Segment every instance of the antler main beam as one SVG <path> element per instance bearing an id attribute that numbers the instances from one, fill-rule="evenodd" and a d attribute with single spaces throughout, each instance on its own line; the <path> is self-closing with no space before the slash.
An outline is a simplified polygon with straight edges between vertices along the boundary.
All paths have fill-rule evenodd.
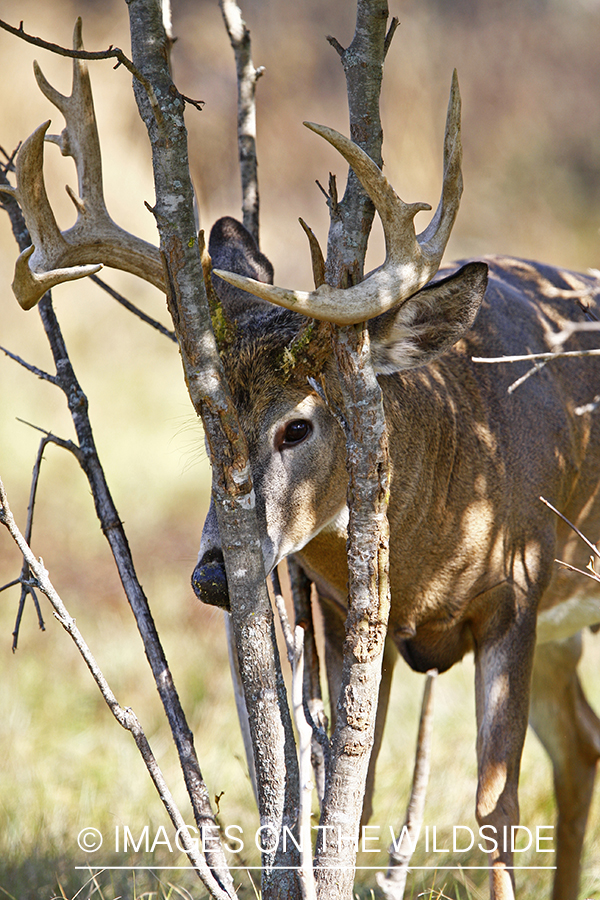
<path id="1" fill-rule="evenodd" d="M 100 149 L 90 81 L 87 66 L 83 60 L 73 59 L 73 92 L 67 97 L 59 93 L 47 82 L 38 65 L 34 64 L 35 77 L 41 90 L 65 117 L 66 127 L 59 136 L 45 134 L 51 122 L 43 123 L 22 145 L 16 161 L 16 188 L 1 190 L 14 196 L 21 206 L 33 244 L 21 254 L 16 263 L 13 290 L 22 309 L 29 309 L 36 305 L 46 291 L 57 284 L 94 274 L 104 265 L 128 271 L 148 281 L 161 290 L 165 290 L 163 268 L 158 248 L 120 228 L 109 216 L 104 200 Z M 44 139 L 56 143 L 64 155 L 74 158 L 78 176 L 78 197 L 67 187 L 78 213 L 75 225 L 62 233 L 57 224 L 47 196 L 43 174 Z M 83 49 L 80 18 L 74 28 L 73 45 L 75 50 Z"/>
<path id="2" fill-rule="evenodd" d="M 360 147 L 334 130 L 310 123 L 304 124 L 332 144 L 349 163 L 373 202 L 382 221 L 385 236 L 386 256 L 383 265 L 368 275 L 362 283 L 343 289 L 333 288 L 325 283 L 312 292 L 290 291 L 220 270 L 215 270 L 215 274 L 237 287 L 273 303 L 314 318 L 342 325 L 353 324 L 372 318 L 399 304 L 420 289 L 431 279 L 438 269 L 458 211 L 462 190 L 460 120 L 460 96 L 457 75 L 454 70 L 445 129 L 442 192 L 438 207 L 428 227 L 417 236 L 413 219 L 418 211 L 432 209 L 427 203 L 407 204 L 399 198 L 380 169 Z"/>

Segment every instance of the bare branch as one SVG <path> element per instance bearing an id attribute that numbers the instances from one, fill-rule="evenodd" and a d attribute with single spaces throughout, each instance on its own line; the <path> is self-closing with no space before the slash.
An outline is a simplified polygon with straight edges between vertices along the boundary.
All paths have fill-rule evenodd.
<path id="1" fill-rule="evenodd" d="M 295 663 L 295 638 L 291 627 L 289 621 L 277 568 L 275 568 L 271 574 L 271 579 L 273 590 L 274 601 L 283 634 L 288 660 L 292 669 Z"/>
<path id="2" fill-rule="evenodd" d="M 294 722 L 298 736 L 298 749 L 300 788 L 299 799 L 298 832 L 301 838 L 301 849 L 299 871 L 302 896 L 305 900 L 316 900 L 310 836 L 311 832 L 311 811 L 313 790 L 311 752 L 313 733 L 312 724 L 305 712 L 304 689 L 306 659 L 304 649 L 305 630 L 297 621 L 293 632 L 290 625 L 277 569 L 271 574 L 275 604 L 279 617 L 292 673 L 291 696 Z"/>
<path id="3" fill-rule="evenodd" d="M 177 338 L 174 332 L 168 329 L 156 320 L 149 316 L 130 301 L 109 285 L 97 275 L 91 275 L 90 279 L 107 293 L 122 306 L 163 335 L 176 343 Z"/>
<path id="4" fill-rule="evenodd" d="M 548 363 L 550 360 L 536 361 L 533 366 L 522 376 L 517 379 L 512 383 L 511 383 L 507 389 L 507 393 L 511 394 L 516 390 L 532 376 L 539 373 Z"/>
<path id="5" fill-rule="evenodd" d="M 6 586 L 0 589 L 3 590 L 7 587 L 17 584 L 21 584 L 21 591 L 15 624 L 12 634 L 13 639 L 12 644 L 12 653 L 16 652 L 18 645 L 18 638 L 27 596 L 31 596 L 38 619 L 38 624 L 41 631 L 45 631 L 45 625 L 37 596 L 33 585 L 29 580 L 29 572 L 26 562 L 23 565 L 23 572 L 27 572 L 26 577 L 22 574 L 20 578 Z"/>
<path id="6" fill-rule="evenodd" d="M 193 211 L 193 192 L 189 175 L 187 139 L 181 108 L 169 100 L 167 141 L 158 132 L 142 91 L 134 86 L 140 113 L 148 129 L 152 147 L 157 204 L 156 213 L 166 274 L 168 304 L 178 337 L 188 389 L 196 411 L 202 415 L 213 465 L 213 497 L 223 546 L 231 610 L 231 618 L 252 733 L 258 785 L 261 822 L 281 831 L 284 825 L 293 829 L 298 818 L 298 772 L 292 725 L 275 642 L 273 617 L 266 586 L 247 448 L 225 381 L 220 358 L 212 332 Z M 130 0 L 129 10 L 133 60 L 151 81 L 160 98 L 170 98 L 170 79 L 164 49 L 166 39 L 157 4 Z M 297 851 L 288 845 L 264 852 L 262 895 L 265 900 L 291 894 L 297 887 Z"/>
<path id="7" fill-rule="evenodd" d="M 571 528 L 574 532 L 586 545 L 599 560 L 600 558 L 600 552 L 597 546 L 588 539 L 578 528 L 547 500 L 544 497 L 540 496 L 540 500 L 566 524 Z"/>
<path id="8" fill-rule="evenodd" d="M 28 363 L 20 357 L 5 348 L 0 346 L 0 350 L 8 357 L 39 378 L 48 382 L 56 384 L 57 382 L 56 376 L 54 376 L 40 369 L 32 364 Z"/>
<path id="9" fill-rule="evenodd" d="M 507 363 L 533 361 L 534 365 L 523 375 L 517 379 L 508 387 L 507 392 L 512 393 L 533 375 L 537 374 L 551 361 L 557 359 L 587 357 L 595 356 L 600 354 L 600 349 L 595 349 L 567 351 L 556 349 L 549 352 L 511 356 L 493 357 L 472 357 L 472 363 Z M 548 343 L 557 348 L 562 346 L 573 334 L 583 332 L 596 332 L 600 330 L 600 323 L 596 320 L 582 322 L 571 322 L 565 325 L 561 331 L 547 336 Z M 593 319 L 592 315 L 582 302 L 582 298 L 589 295 L 590 291 L 575 290 L 571 291 L 556 291 L 561 296 L 573 296 L 580 307 L 589 318 Z M 575 413 L 580 415 L 587 411 L 591 411 L 595 408 L 594 404 L 579 408 Z"/>
<path id="10" fill-rule="evenodd" d="M 265 70 L 261 67 L 255 68 L 252 60 L 250 32 L 246 25 L 236 0 L 219 0 L 224 21 L 235 56 L 237 76 L 238 100 L 238 149 L 242 189 L 243 224 L 252 235 L 259 247 L 259 199 L 256 145 L 256 108 L 255 99 L 256 83 Z"/>
<path id="11" fill-rule="evenodd" d="M 131 709 L 121 707 L 109 686 L 83 637 L 55 589 L 41 560 L 36 559 L 27 542 L 17 526 L 9 506 L 4 486 L 0 479 L 0 523 L 5 525 L 23 556 L 39 588 L 48 598 L 54 610 L 57 619 L 73 640 L 114 716 L 122 727 L 131 733 L 168 814 L 183 841 L 188 858 L 198 873 L 203 883 L 217 900 L 231 900 L 231 893 L 222 889 L 188 833 L 184 820 L 175 803 L 137 718 Z"/>
<path id="12" fill-rule="evenodd" d="M 0 19 L 0 27 L 10 33 L 29 43 L 59 55 L 74 59 L 94 61 L 92 60 L 117 59 L 117 65 L 123 65 L 143 86 L 147 92 L 151 104 L 157 118 L 159 125 L 163 125 L 162 113 L 151 85 L 122 51 L 118 48 L 110 47 L 103 51 L 86 51 L 82 48 L 69 49 L 26 33 L 21 22 L 18 29 Z M 77 19 L 80 24 L 81 19 Z"/>
<path id="13" fill-rule="evenodd" d="M 414 851 L 422 823 L 430 768 L 431 743 L 433 723 L 433 685 L 438 672 L 434 670 L 427 672 L 422 701 L 411 792 L 407 808 L 406 819 L 399 836 L 390 849 L 389 867 L 386 874 L 378 873 L 377 882 L 387 900 L 402 900 L 404 893 L 409 863 Z"/>
<path id="14" fill-rule="evenodd" d="M 326 39 L 331 46 L 332 46 L 341 58 L 345 54 L 345 49 L 335 37 L 331 35 L 327 35 Z"/>
<path id="15" fill-rule="evenodd" d="M 18 644 L 18 639 L 26 598 L 30 594 L 37 614 L 40 630 L 46 630 L 37 596 L 33 587 L 30 583 L 30 569 L 24 558 L 21 574 L 19 580 L 21 584 L 21 595 L 14 628 L 12 650 L 16 651 Z M 40 442 L 32 473 L 29 501 L 27 511 L 27 520 L 25 534 L 25 541 L 30 545 L 31 543 L 36 496 L 44 450 L 54 437 L 47 432 Z"/>
<path id="16" fill-rule="evenodd" d="M 349 577 L 349 599 L 338 714 L 331 744 L 320 825 L 343 829 L 346 846 L 336 847 L 324 839 L 316 844 L 315 875 L 318 892 L 330 899 L 351 897 L 356 856 L 353 841 L 358 832 L 373 739 L 390 598 L 388 577 L 389 529 L 386 515 L 389 478 L 389 462 L 384 412 L 379 386 L 371 365 L 368 330 L 364 327 L 335 329 L 333 344 L 348 427 L 347 438 L 348 499 L 350 511 L 347 554 Z M 365 153 L 372 166 L 381 166 L 381 132 L 379 104 L 388 3 L 358 1 L 354 40 L 342 57 L 347 85 L 351 135 L 360 137 L 361 159 Z M 374 207 L 351 170 L 344 197 L 331 213 L 325 278 L 336 288 L 361 282 Z M 346 297 L 352 286 L 338 293 Z"/>
<path id="17" fill-rule="evenodd" d="M 593 564 L 593 559 L 590 559 L 590 562 L 584 571 L 583 570 L 570 564 L 558 559 L 554 560 L 562 567 L 598 581 L 600 584 L 600 576 L 595 570 Z"/>
<path id="18" fill-rule="evenodd" d="M 303 701 L 304 715 L 312 730 L 311 758 L 318 798 L 320 806 L 323 800 L 325 784 L 325 773 L 330 755 L 330 745 L 328 733 L 328 721 L 323 702 L 320 679 L 320 666 L 312 611 L 311 596 L 312 582 L 293 558 L 288 558 L 288 570 L 294 605 L 295 624 L 301 626 L 304 631 L 304 660 Z"/>
<path id="19" fill-rule="evenodd" d="M 384 47 L 384 56 L 387 56 L 390 47 L 397 28 L 400 25 L 398 17 L 392 17 L 389 28 L 385 38 Z"/>
<path id="20" fill-rule="evenodd" d="M 591 357 L 600 355 L 600 349 L 590 349 L 586 350 L 548 352 L 520 355 L 496 357 L 471 357 L 473 363 L 513 363 L 517 362 L 541 360 L 549 361 L 554 359 Z"/>

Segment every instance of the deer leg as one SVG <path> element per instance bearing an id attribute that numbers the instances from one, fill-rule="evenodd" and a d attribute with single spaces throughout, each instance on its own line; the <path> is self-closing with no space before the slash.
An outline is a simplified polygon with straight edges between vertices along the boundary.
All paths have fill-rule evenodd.
<path id="1" fill-rule="evenodd" d="M 532 684 L 530 723 L 551 758 L 554 772 L 554 783 L 558 809 L 556 832 L 556 870 L 552 900 L 576 900 L 578 892 L 579 868 L 586 824 L 593 788 L 597 761 L 600 756 L 600 721 L 587 702 L 579 681 L 576 669 L 581 653 L 581 634 L 563 641 L 546 643 L 536 648 Z"/>
<path id="2" fill-rule="evenodd" d="M 518 782 L 521 756 L 527 725 L 531 671 L 535 639 L 535 613 L 529 609 L 517 609 L 511 585 L 505 584 L 490 593 L 491 607 L 497 611 L 480 630 L 474 627 L 476 643 L 476 689 L 478 781 L 476 812 L 481 836 L 485 838 L 490 864 L 490 895 L 493 900 L 514 900 L 515 895 L 511 827 L 519 823 Z M 510 621 L 498 621 L 503 611 L 510 612 Z"/>

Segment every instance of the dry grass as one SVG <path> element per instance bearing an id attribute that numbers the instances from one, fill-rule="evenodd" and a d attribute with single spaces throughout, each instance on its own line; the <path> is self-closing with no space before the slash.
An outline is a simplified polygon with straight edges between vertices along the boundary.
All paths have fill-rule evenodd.
<path id="1" fill-rule="evenodd" d="M 503 251 L 580 269 L 597 264 L 600 189 L 598 7 L 584 2 L 436 4 L 407 1 L 390 5 L 403 22 L 387 62 L 383 104 L 387 173 L 406 200 L 437 200 L 444 114 L 451 70 L 457 65 L 463 94 L 466 191 L 449 257 Z M 221 820 L 252 834 L 257 823 L 238 736 L 219 612 L 199 608 L 188 587 L 208 498 L 209 476 L 200 433 L 186 396 L 178 356 L 169 343 L 132 320 L 90 284 L 57 289 L 56 304 L 79 377 L 88 395 L 100 453 L 196 737 L 202 767 L 211 795 L 220 795 Z M 78 850 L 77 835 L 87 825 L 105 834 L 102 863 L 124 862 L 112 849 L 116 828 L 155 831 L 167 821 L 128 735 L 113 722 L 69 640 L 48 613 L 47 632 L 39 633 L 31 608 L 26 613 L 18 653 L 10 653 L 16 594 L 0 594 L 1 697 L 0 744 L 0 894 L 24 900 L 56 896 L 112 898 L 204 896 L 196 881 L 182 872 L 104 873 L 95 881 L 74 867 L 99 860 Z M 324 236 L 327 215 L 314 179 L 325 183 L 329 169 L 344 173 L 335 157 L 300 125 L 304 118 L 346 129 L 342 79 L 336 55 L 323 40 L 328 32 L 347 43 L 354 27 L 344 3 L 309 0 L 303 5 L 252 0 L 243 6 L 253 33 L 255 62 L 268 68 L 259 88 L 259 135 L 263 247 L 274 260 L 279 281 L 302 288 L 310 285 L 309 258 L 296 219 L 301 214 Z M 174 751 L 139 641 L 96 521 L 86 484 L 72 460 L 50 447 L 39 497 L 34 543 L 121 702 L 136 709 L 179 801 L 187 809 Z M 183 93 L 206 100 L 204 112 L 187 111 L 194 172 L 203 224 L 238 210 L 233 62 L 216 3 L 175 3 L 175 76 Z M 102 62 L 91 69 L 104 152 L 108 206 L 118 222 L 152 241 L 155 227 L 142 202 L 153 197 L 149 153 L 125 72 Z M 444 836 L 456 823 L 472 827 L 475 777 L 472 664 L 469 659 L 438 681 L 434 761 L 425 822 Z M 69 438 L 73 432 L 62 396 L 6 360 L 0 359 L 0 468 L 16 517 L 24 523 L 29 477 L 39 437 L 19 417 Z M 409 783 L 421 679 L 399 664 L 380 771 L 375 817 L 386 847 L 389 826 L 400 823 Z M 58 89 L 68 90 L 69 64 L 0 34 L 6 85 L 0 105 L 0 144 L 9 150 L 48 116 L 62 124 L 34 86 L 30 63 L 35 56 Z M 82 13 L 87 47 L 128 46 L 126 9 L 115 0 L 98 4 L 77 0 L 48 3 L 0 1 L 0 16 L 56 42 L 68 43 L 75 16 Z M 15 247 L 7 222 L 0 219 L 1 288 L 0 343 L 40 366 L 51 365 L 36 314 L 18 311 L 10 293 Z M 546 825 L 553 820 L 548 763 L 532 735 L 526 745 L 522 779 L 523 823 Z M 484 874 L 467 869 L 456 878 L 447 871 L 414 873 L 410 896 L 485 897 Z M 48 190 L 64 224 L 74 217 L 61 185 L 74 180 L 71 167 L 52 146 L 48 151 Z M 600 810 L 596 799 L 590 824 L 581 898 L 600 894 Z M 110 282 L 165 322 L 163 297 L 123 275 L 109 273 Z M 590 639 L 584 670 L 588 694 L 600 708 L 599 644 Z M 21 564 L 6 534 L 0 535 L 0 584 L 16 576 Z M 537 872 L 522 872 L 522 896 L 547 896 L 548 877 Z M 183 859 L 158 847 L 152 863 L 182 865 Z M 415 865 L 448 865 L 447 856 L 422 852 Z M 359 895 L 370 898 L 371 871 L 359 874 Z M 360 856 L 361 866 L 384 863 L 383 854 Z M 246 875 L 240 877 L 242 897 L 255 895 Z M 240 862 L 257 864 L 257 852 L 249 846 Z M 464 855 L 464 866 L 483 864 L 476 855 Z M 375 234 L 373 264 L 382 246 Z"/>

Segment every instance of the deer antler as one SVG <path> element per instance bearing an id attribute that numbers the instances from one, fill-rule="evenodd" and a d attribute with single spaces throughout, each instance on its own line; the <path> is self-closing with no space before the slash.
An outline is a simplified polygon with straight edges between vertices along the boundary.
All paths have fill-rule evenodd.
<path id="1" fill-rule="evenodd" d="M 332 129 L 306 122 L 309 128 L 329 141 L 349 163 L 372 200 L 382 221 L 386 247 L 386 257 L 382 266 L 370 273 L 362 283 L 341 290 L 324 284 L 311 292 L 290 291 L 219 270 L 213 270 L 220 278 L 263 299 L 311 317 L 343 325 L 361 322 L 383 313 L 415 293 L 431 279 L 438 269 L 457 213 L 462 192 L 460 121 L 460 97 L 457 75 L 454 70 L 447 117 L 444 145 L 444 172 L 441 199 L 429 226 L 417 237 L 413 220 L 417 212 L 432 208 L 426 203 L 407 204 L 399 198 L 379 168 L 356 144 Z"/>
<path id="2" fill-rule="evenodd" d="M 16 161 L 16 188 L 0 189 L 14 196 L 21 205 L 32 240 L 32 246 L 23 251 L 16 263 L 13 290 L 22 309 L 30 309 L 38 302 L 46 291 L 57 284 L 95 273 L 104 265 L 128 271 L 165 290 L 163 268 L 158 248 L 120 228 L 110 217 L 106 208 L 103 193 L 101 156 L 88 69 L 83 60 L 73 59 L 73 86 L 71 96 L 63 96 L 47 82 L 38 65 L 34 63 L 35 76 L 41 91 L 65 116 L 66 126 L 60 136 L 46 135 L 50 120 L 40 126 L 22 145 Z M 60 146 L 62 154 L 73 158 L 77 167 L 79 197 L 66 187 L 78 213 L 75 225 L 61 234 L 47 197 L 43 175 L 44 138 Z M 80 18 L 74 28 L 73 44 L 74 50 L 83 49 Z"/>

